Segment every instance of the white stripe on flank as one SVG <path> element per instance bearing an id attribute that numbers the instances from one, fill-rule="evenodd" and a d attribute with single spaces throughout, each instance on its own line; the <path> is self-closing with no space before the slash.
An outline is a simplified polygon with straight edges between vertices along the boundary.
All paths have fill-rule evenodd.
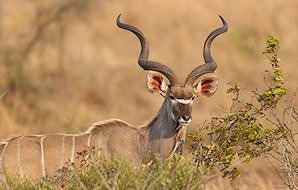
<path id="1" fill-rule="evenodd" d="M 57 133 L 57 135 L 66 136 L 71 137 L 76 136 L 80 136 L 80 134 L 75 134 L 61 133 Z"/>
<path id="2" fill-rule="evenodd" d="M 43 137 L 45 135 L 34 134 L 36 135 L 26 135 L 26 137 Z"/>
<path id="3" fill-rule="evenodd" d="M 191 99 L 179 99 L 175 98 L 176 101 L 183 104 L 188 104 L 192 102 L 193 101 L 191 97 Z"/>
<path id="4" fill-rule="evenodd" d="M 61 151 L 62 151 L 61 155 L 62 157 L 61 158 L 60 167 L 61 169 L 64 165 L 64 161 L 65 147 L 65 137 L 63 134 L 62 139 L 62 147 Z"/>
<path id="5" fill-rule="evenodd" d="M 91 147 L 91 139 L 92 135 L 91 132 L 88 136 L 87 141 L 87 149 Z M 88 163 L 89 161 L 89 156 L 90 158 L 89 151 L 85 157 L 86 162 Z"/>
<path id="6" fill-rule="evenodd" d="M 92 134 L 89 134 L 87 141 L 87 143 L 88 149 L 91 145 L 91 140 Z"/>
<path id="7" fill-rule="evenodd" d="M 20 155 L 21 157 L 20 152 L 20 141 L 23 137 L 24 136 L 20 137 L 17 139 L 17 163 L 19 168 L 19 172 L 20 176 L 23 176 L 23 173 L 21 164 L 21 160 Z"/>
<path id="8" fill-rule="evenodd" d="M 73 163 L 74 162 L 75 150 L 75 137 L 77 136 L 73 136 L 72 139 L 72 149 L 71 160 L 69 160 Z"/>
<path id="9" fill-rule="evenodd" d="M 3 156 L 8 144 L 8 142 L 1 142 L 1 146 L 2 145 L 4 144 L 5 146 L 1 153 L 0 162 L 0 180 L 3 185 L 6 185 L 4 186 L 6 189 L 10 189 L 7 184 L 8 184 L 7 182 L 5 168 L 6 164 L 5 163 L 5 159 L 2 160 Z"/>
<path id="10" fill-rule="evenodd" d="M 4 148 L 1 153 L 0 160 L 1 161 L 4 155 L 4 153 L 8 144 L 8 142 L 1 142 L 2 146 L 4 144 L 5 145 Z"/>
<path id="11" fill-rule="evenodd" d="M 47 136 L 41 136 L 40 140 L 41 154 L 41 161 L 42 175 L 44 178 L 46 176 L 45 167 L 45 163 L 44 150 L 44 146 L 43 142 L 46 137 Z"/>

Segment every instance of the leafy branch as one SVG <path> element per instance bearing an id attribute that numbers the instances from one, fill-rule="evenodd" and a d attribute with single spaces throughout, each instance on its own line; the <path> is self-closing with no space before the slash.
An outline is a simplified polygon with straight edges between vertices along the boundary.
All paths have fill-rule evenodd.
<path id="1" fill-rule="evenodd" d="M 286 94 L 287 90 L 284 84 L 284 78 L 279 63 L 280 59 L 278 58 L 279 42 L 278 38 L 271 35 L 267 41 L 265 50 L 263 53 L 267 56 L 268 60 L 267 62 L 271 65 L 271 71 L 267 71 L 270 75 L 270 83 L 267 90 L 266 88 L 262 93 L 258 90 L 253 91 L 254 96 L 256 96 L 257 103 L 245 102 L 247 101 L 240 100 L 240 88 L 237 82 L 231 82 L 227 92 L 232 98 L 233 103 L 230 109 L 230 112 L 224 115 L 212 118 L 210 123 L 206 126 L 206 130 L 209 131 L 208 135 L 212 141 L 209 142 L 204 138 L 202 134 L 198 132 L 190 135 L 195 161 L 198 165 L 203 165 L 210 171 L 217 168 L 227 178 L 234 179 L 240 175 L 239 169 L 231 164 L 237 157 L 242 162 L 246 163 L 251 161 L 254 158 L 262 156 L 276 148 L 277 142 L 284 138 L 287 133 L 285 128 L 276 126 L 272 128 L 264 127 L 268 124 L 264 122 L 264 118 L 270 117 L 269 111 L 273 112 L 282 96 Z"/>

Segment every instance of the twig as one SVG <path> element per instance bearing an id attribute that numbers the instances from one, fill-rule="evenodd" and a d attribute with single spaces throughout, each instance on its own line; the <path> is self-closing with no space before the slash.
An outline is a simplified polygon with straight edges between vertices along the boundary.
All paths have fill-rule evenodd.
<path id="1" fill-rule="evenodd" d="M 56 21 L 57 19 L 61 18 L 61 16 L 64 12 L 68 10 L 74 6 L 80 1 L 69 1 L 65 4 L 58 8 L 52 16 L 49 16 L 49 18 L 37 26 L 37 28 L 33 37 L 25 47 L 23 52 L 22 55 L 21 60 L 25 60 L 28 56 L 31 51 L 39 40 L 43 34 L 45 29 L 52 23 Z M 47 11 L 42 11 L 45 12 Z"/>

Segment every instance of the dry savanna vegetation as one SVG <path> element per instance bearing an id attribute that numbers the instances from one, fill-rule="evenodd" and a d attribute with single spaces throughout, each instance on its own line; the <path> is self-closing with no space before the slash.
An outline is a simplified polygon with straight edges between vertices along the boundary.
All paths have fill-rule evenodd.
<path id="1" fill-rule="evenodd" d="M 199 97 L 193 105 L 192 123 L 187 130 L 193 132 L 186 141 L 185 153 L 179 164 L 175 161 L 161 161 L 158 157 L 156 164 L 145 166 L 140 170 L 119 161 L 112 163 L 97 160 L 87 166 L 87 170 L 74 172 L 68 170 L 74 166 L 66 165 L 61 175 L 53 179 L 46 179 L 34 185 L 27 181 L 23 181 L 20 186 L 12 183 L 16 180 L 8 179 L 7 184 L 13 189 L 53 189 L 57 188 L 80 189 L 152 188 L 161 189 L 234 189 L 297 189 L 297 96 L 295 96 L 297 89 L 298 37 L 298 4 L 297 0 L 279 1 L 267 0 L 263 1 L 249 0 L 239 1 L 199 0 L 149 1 L 59 0 L 38 1 L 32 0 L 10 0 L 0 2 L 0 140 L 17 135 L 59 132 L 74 133 L 85 130 L 94 122 L 112 118 L 119 118 L 134 125 L 139 125 L 152 118 L 162 104 L 162 98 L 149 94 L 145 85 L 146 73 L 136 64 L 140 49 L 139 43 L 134 36 L 117 28 L 115 21 L 118 14 L 122 13 L 122 20 L 140 27 L 147 37 L 150 45 L 150 58 L 161 62 L 173 68 L 180 78 L 184 78 L 195 66 L 203 63 L 202 52 L 203 43 L 209 32 L 220 25 L 218 14 L 222 15 L 229 24 L 229 31 L 214 41 L 211 51 L 218 64 L 217 74 L 220 78 L 219 87 L 215 95 L 209 98 Z M 271 35 L 279 37 L 268 38 Z"/>

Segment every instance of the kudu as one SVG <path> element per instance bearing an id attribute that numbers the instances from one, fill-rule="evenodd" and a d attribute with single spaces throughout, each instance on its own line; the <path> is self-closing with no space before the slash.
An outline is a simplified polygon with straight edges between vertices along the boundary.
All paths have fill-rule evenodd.
<path id="1" fill-rule="evenodd" d="M 205 63 L 195 68 L 187 77 L 183 82 L 179 82 L 175 73 L 166 65 L 153 61 L 148 60 L 149 50 L 148 44 L 143 34 L 138 28 L 121 22 L 119 14 L 117 21 L 118 27 L 129 31 L 135 34 L 141 42 L 141 52 L 138 59 L 139 65 L 145 70 L 150 71 L 147 77 L 147 86 L 150 92 L 159 94 L 165 99 L 159 111 L 151 121 L 142 126 L 134 127 L 121 120 L 114 119 L 93 124 L 86 132 L 78 134 L 55 134 L 24 136 L 14 137 L 0 143 L 0 172 L 16 173 L 27 177 L 36 178 L 41 176 L 52 175 L 68 161 L 74 162 L 75 154 L 89 147 L 96 147 L 96 154 L 100 157 L 107 159 L 122 158 L 130 160 L 136 163 L 144 163 L 148 162 L 153 154 L 157 153 L 164 157 L 166 157 L 180 151 L 185 138 L 186 130 L 186 126 L 190 124 L 193 100 L 200 95 L 211 96 L 216 91 L 218 83 L 218 77 L 212 73 L 216 70 L 217 65 L 210 53 L 210 46 L 215 37 L 227 31 L 228 26 L 224 19 L 220 16 L 223 27 L 214 30 L 207 38 L 204 45 L 203 52 Z M 170 81 L 168 85 L 164 79 L 163 75 Z"/>

